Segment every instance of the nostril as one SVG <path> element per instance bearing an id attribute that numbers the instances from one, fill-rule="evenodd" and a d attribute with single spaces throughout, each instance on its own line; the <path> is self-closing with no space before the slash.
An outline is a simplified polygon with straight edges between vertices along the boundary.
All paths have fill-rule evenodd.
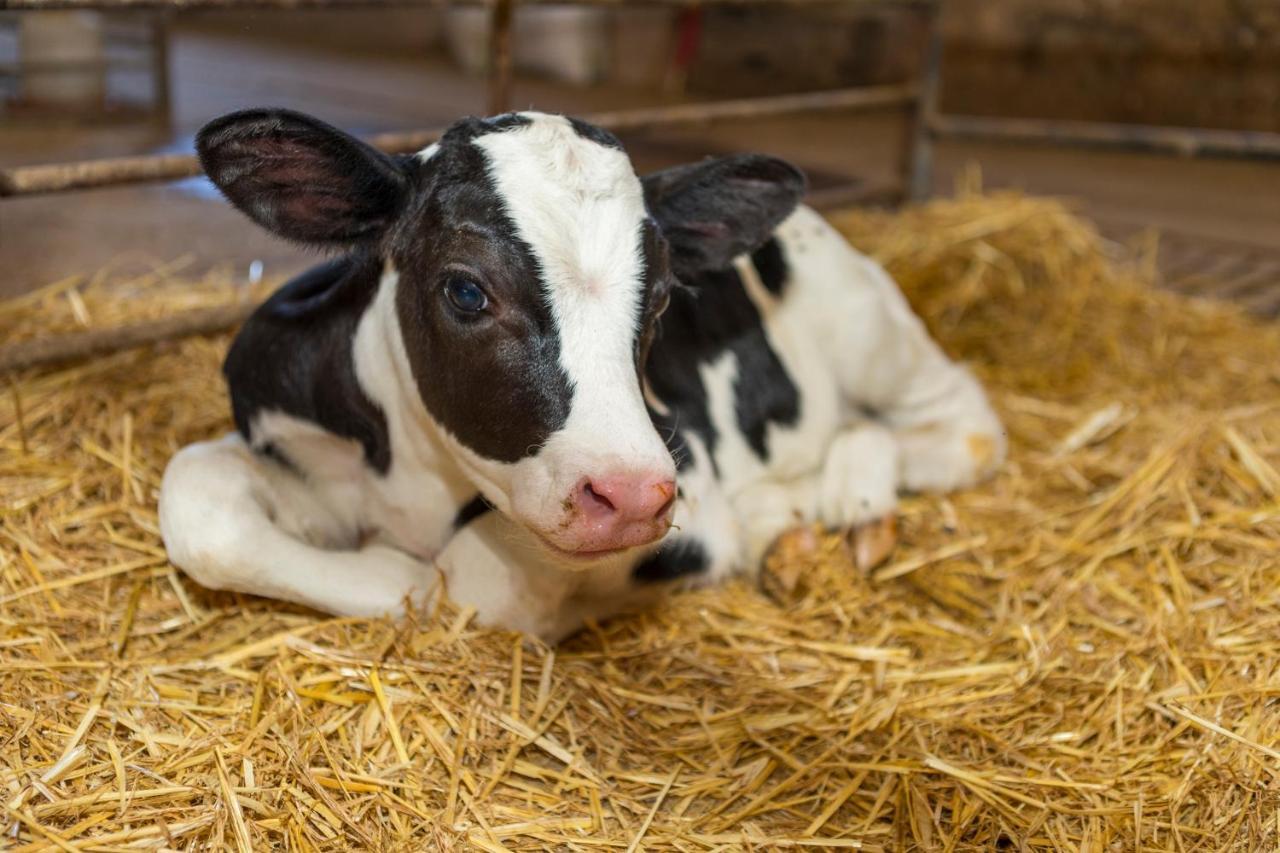
<path id="1" fill-rule="evenodd" d="M 676 496 L 677 492 L 675 480 L 665 480 L 654 485 L 660 497 L 666 498 L 658 508 L 658 512 L 654 512 L 653 516 L 656 520 L 666 515 L 676 501 Z"/>
<path id="2" fill-rule="evenodd" d="M 589 480 L 583 487 L 583 492 L 587 500 L 587 502 L 609 512 L 615 512 L 616 508 L 613 502 L 606 496 L 597 491 L 592 483 Z"/>
<path id="3" fill-rule="evenodd" d="M 671 491 L 670 496 L 658 509 L 654 515 L 655 518 L 662 518 L 670 511 L 676 499 L 676 494 L 674 488 Z"/>

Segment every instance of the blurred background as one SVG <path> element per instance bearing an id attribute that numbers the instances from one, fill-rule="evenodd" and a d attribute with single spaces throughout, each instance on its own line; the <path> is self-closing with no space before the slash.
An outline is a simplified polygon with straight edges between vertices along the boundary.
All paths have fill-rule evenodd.
<path id="1" fill-rule="evenodd" d="M 641 171 L 746 148 L 788 157 L 808 171 L 815 191 L 872 204 L 897 204 L 914 158 L 917 195 L 951 193 L 959 175 L 980 171 L 983 186 L 1070 197 L 1117 244 L 1130 244 L 1158 231 L 1162 280 L 1173 289 L 1237 299 L 1260 313 L 1280 313 L 1280 4 L 1277 0 L 947 0 L 937 3 L 852 0 L 817 4 L 514 6 L 510 28 L 511 84 L 499 96 L 510 108 L 592 113 L 860 87 L 918 86 L 929 109 L 833 110 L 634 129 L 620 134 Z M 205 121 L 236 108 L 271 105 L 305 110 L 360 135 L 442 127 L 463 115 L 489 112 L 494 100 L 493 8 L 364 4 L 339 8 L 263 8 L 253 3 L 148 4 L 134 10 L 130 0 L 102 0 L 110 9 L 48 8 L 44 0 L 0 0 L 0 72 L 0 196 L 0 272 L 0 297 L 107 266 L 179 264 L 189 274 L 220 265 L 245 270 L 259 260 L 269 276 L 294 272 L 314 259 L 268 236 L 231 211 L 202 179 L 18 195 L 13 188 L 18 171 L 31 166 L 146 154 L 190 154 L 192 133 Z M 1159 128 L 1210 129 L 1227 149 L 1193 158 L 1194 137 L 1158 134 Z M 1114 136 L 1136 127 L 1154 131 L 1152 139 L 1068 144 L 1101 126 Z M 983 124 L 992 117 L 1024 121 Z"/>

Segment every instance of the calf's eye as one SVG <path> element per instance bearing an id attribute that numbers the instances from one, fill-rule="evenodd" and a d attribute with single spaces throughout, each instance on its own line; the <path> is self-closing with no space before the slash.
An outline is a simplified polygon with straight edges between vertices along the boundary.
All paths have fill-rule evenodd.
<path id="1" fill-rule="evenodd" d="M 447 296 L 453 305 L 459 310 L 465 313 L 476 313 L 483 310 L 488 305 L 488 299 L 484 292 L 476 283 L 465 278 L 451 278 L 446 283 L 445 287 Z"/>

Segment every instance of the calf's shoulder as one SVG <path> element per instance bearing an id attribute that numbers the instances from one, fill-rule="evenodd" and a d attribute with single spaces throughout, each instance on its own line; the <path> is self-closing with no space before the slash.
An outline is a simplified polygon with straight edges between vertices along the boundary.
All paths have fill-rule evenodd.
<path id="1" fill-rule="evenodd" d="M 681 462 L 690 459 L 681 434 L 687 431 L 698 435 L 714 459 L 719 449 L 722 428 L 730 426 L 740 432 L 760 462 L 767 462 L 770 455 L 767 438 L 769 426 L 791 427 L 799 421 L 801 402 L 799 387 L 772 345 L 758 299 L 775 300 L 784 296 L 789 280 L 788 260 L 777 239 L 771 239 L 744 259 L 765 294 L 753 297 L 739 267 L 703 271 L 686 279 L 672 294 L 669 307 L 662 316 L 645 371 L 646 379 L 669 414 L 655 418 Z M 707 367 L 727 356 L 733 356 L 735 371 L 728 393 L 733 398 L 733 424 L 714 423 L 710 398 L 715 389 L 707 388 Z"/>
<path id="2" fill-rule="evenodd" d="M 237 429 L 254 450 L 279 457 L 281 462 L 291 464 L 284 449 L 272 445 L 270 434 L 255 434 L 255 424 L 263 414 L 278 413 L 311 423 L 339 437 L 355 441 L 361 447 L 366 464 L 381 474 L 389 470 L 391 453 L 385 412 L 366 394 L 357 377 L 353 355 L 353 341 L 358 324 L 375 297 L 382 272 L 382 261 L 354 252 L 318 265 L 287 282 L 254 312 L 234 340 L 224 364 Z"/>

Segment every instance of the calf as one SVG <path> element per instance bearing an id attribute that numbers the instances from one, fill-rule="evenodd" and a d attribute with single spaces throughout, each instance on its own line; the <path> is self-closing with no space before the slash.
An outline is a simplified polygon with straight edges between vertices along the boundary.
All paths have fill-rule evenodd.
<path id="1" fill-rule="evenodd" d="M 717 158 L 639 178 L 613 135 L 572 118 L 533 112 L 459 121 L 435 144 L 413 156 L 390 157 L 313 118 L 277 109 L 228 114 L 202 129 L 196 144 L 206 173 L 237 208 L 277 236 L 342 253 L 283 286 L 246 322 L 224 364 L 237 432 L 182 449 L 166 469 L 158 509 L 171 560 L 205 586 L 283 598 L 343 615 L 381 614 L 421 604 L 443 584 L 454 601 L 475 607 L 480 621 L 558 640 L 593 619 L 644 604 L 676 583 L 707 582 L 754 567 L 778 533 L 802 520 L 844 529 L 891 515 L 899 490 L 947 490 L 973 483 L 1001 462 L 1006 441 L 978 383 L 939 351 L 883 269 L 851 248 L 819 215 L 799 205 L 805 179 L 784 161 L 754 154 Z"/>

